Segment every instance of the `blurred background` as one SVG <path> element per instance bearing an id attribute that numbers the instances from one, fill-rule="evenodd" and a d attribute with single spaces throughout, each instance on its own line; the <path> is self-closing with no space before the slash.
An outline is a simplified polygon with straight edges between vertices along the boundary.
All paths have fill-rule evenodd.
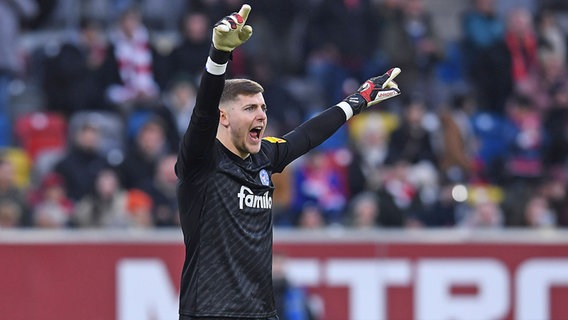
<path id="1" fill-rule="evenodd" d="M 403 94 L 350 120 L 332 138 L 273 177 L 276 188 L 273 205 L 279 263 L 289 261 L 291 280 L 282 282 L 281 295 L 310 302 L 308 312 L 290 311 L 289 319 L 473 319 L 489 319 L 568 319 L 568 314 L 559 301 L 568 296 L 568 290 L 556 288 L 568 284 L 565 228 L 568 224 L 568 4 L 560 0 L 359 0 L 251 1 L 254 37 L 235 51 L 227 75 L 254 79 L 264 85 L 269 117 L 268 135 L 279 136 L 355 91 L 363 81 L 396 66 L 403 70 L 396 80 Z M 43 290 L 52 289 L 51 271 L 77 267 L 65 248 L 101 252 L 124 245 L 124 251 L 101 257 L 112 282 L 97 289 L 111 300 L 84 298 L 104 308 L 83 309 L 85 319 L 144 319 L 162 319 L 172 308 L 138 308 L 141 314 L 133 314 L 119 292 L 121 270 L 151 267 L 120 262 L 132 255 L 156 258 L 166 266 L 175 292 L 183 259 L 175 190 L 177 181 L 173 168 L 180 139 L 187 126 L 210 43 L 212 24 L 242 6 L 241 0 L 0 0 L 0 259 L 8 275 L 3 286 L 16 293 L 4 307 L 12 319 L 46 316 Z M 454 281 L 420 282 L 421 269 L 431 278 L 428 258 L 475 259 L 486 256 L 492 259 L 469 263 L 495 271 L 494 284 L 503 270 L 507 283 L 496 297 L 487 294 L 486 282 L 467 266 L 456 290 Z M 335 269 L 332 257 L 359 270 L 388 273 L 381 290 L 346 285 L 322 270 Z M 427 308 L 435 303 L 421 299 L 420 290 L 431 288 L 453 293 L 436 302 L 457 307 Z M 542 274 L 521 263 L 543 256 L 558 269 L 546 266 Z M 50 266 L 38 284 L 28 279 L 39 258 Z M 47 318 L 68 319 L 58 312 L 87 302 L 60 304 Z M 536 298 L 543 303 L 530 310 L 519 308 L 520 302 Z M 80 273 L 66 282 L 85 288 Z M 386 283 L 405 284 L 406 290 L 386 290 Z M 166 245 L 171 256 L 159 256 L 158 244 Z M 388 272 L 391 258 L 398 257 L 394 275 Z M 41 304 L 35 308 L 16 307 L 25 301 Z M 460 266 L 448 263 L 441 270 L 462 270 Z M 539 284 L 524 281 L 530 278 L 534 271 Z M 433 239 L 442 242 L 418 250 Z M 399 302 L 411 300 L 409 309 Z M 350 254 L 336 248 L 347 246 Z"/>

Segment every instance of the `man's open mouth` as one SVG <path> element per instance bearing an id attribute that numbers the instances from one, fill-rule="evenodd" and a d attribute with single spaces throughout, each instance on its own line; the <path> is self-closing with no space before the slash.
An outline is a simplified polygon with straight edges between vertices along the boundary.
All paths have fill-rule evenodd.
<path id="1" fill-rule="evenodd" d="M 256 141 L 256 140 L 260 140 L 262 131 L 262 127 L 258 126 L 260 127 L 255 127 L 250 130 L 249 135 L 252 139 Z"/>

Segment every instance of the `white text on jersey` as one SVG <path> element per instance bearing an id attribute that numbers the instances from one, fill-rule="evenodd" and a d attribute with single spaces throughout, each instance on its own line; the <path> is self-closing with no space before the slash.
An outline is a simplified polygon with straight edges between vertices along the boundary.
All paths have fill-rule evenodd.
<path id="1" fill-rule="evenodd" d="M 251 189 L 241 185 L 240 191 L 237 195 L 239 199 L 239 209 L 243 210 L 244 206 L 251 208 L 267 209 L 271 209 L 272 205 L 272 197 L 270 197 L 268 191 L 261 195 L 254 195 Z"/>

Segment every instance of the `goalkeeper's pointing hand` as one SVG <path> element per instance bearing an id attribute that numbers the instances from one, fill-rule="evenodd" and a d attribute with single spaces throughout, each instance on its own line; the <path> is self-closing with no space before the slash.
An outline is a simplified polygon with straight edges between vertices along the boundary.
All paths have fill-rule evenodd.
<path id="1" fill-rule="evenodd" d="M 244 3 L 238 13 L 233 13 L 225 17 L 215 24 L 213 31 L 212 41 L 215 48 L 221 51 L 230 52 L 248 40 L 252 34 L 252 27 L 249 25 L 245 25 L 246 22 L 251 9 L 250 5 Z"/>
<path id="2" fill-rule="evenodd" d="M 354 114 L 358 114 L 363 110 L 382 101 L 396 96 L 401 93 L 394 79 L 402 70 L 399 68 L 392 68 L 384 74 L 380 76 L 371 78 L 361 85 L 357 92 L 347 97 L 344 101 L 350 105 Z"/>

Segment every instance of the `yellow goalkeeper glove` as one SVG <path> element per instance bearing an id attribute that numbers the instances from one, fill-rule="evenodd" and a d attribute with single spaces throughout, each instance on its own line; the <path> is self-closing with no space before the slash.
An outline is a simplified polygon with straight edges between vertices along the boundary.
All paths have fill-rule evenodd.
<path id="1" fill-rule="evenodd" d="M 221 51 L 230 52 L 248 40 L 252 34 L 252 27 L 249 25 L 245 25 L 247 19 L 252 6 L 244 3 L 238 13 L 233 13 L 225 17 L 215 24 L 212 39 L 213 45 L 216 49 Z"/>

